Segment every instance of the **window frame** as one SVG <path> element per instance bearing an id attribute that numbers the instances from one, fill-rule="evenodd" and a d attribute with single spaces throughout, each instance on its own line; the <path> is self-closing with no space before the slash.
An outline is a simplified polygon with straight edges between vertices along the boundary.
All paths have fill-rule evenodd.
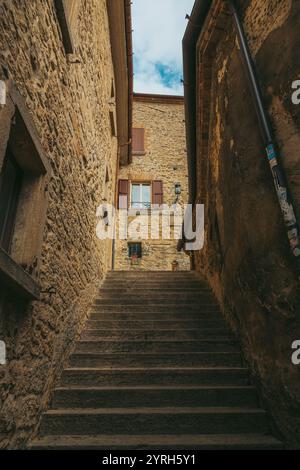
<path id="1" fill-rule="evenodd" d="M 137 259 L 142 259 L 143 255 L 142 254 L 142 242 L 138 241 L 138 242 L 131 241 L 127 243 L 128 253 L 128 258 L 131 259 L 132 259 L 133 255 L 131 252 L 131 247 L 135 246 L 139 246 L 140 247 L 138 251 Z"/>
<path id="2" fill-rule="evenodd" d="M 14 170 L 14 179 L 12 187 L 9 188 L 8 199 L 5 209 L 3 224 L 2 227 L 0 224 L 0 247 L 5 250 L 8 254 L 10 253 L 13 236 L 17 213 L 18 206 L 20 197 L 24 174 L 17 162 L 8 146 L 2 167 L 0 171 L 0 198 L 2 195 L 2 178 L 4 179 L 6 175 L 6 169 L 10 163 Z"/>
<path id="3" fill-rule="evenodd" d="M 152 201 L 152 182 L 146 181 L 130 181 L 130 208 L 134 210 L 149 210 L 151 209 Z M 141 200 L 139 201 L 140 207 L 135 207 L 134 208 L 132 199 L 133 191 L 133 186 L 140 186 L 140 192 L 139 190 Z M 143 186 L 146 186 L 150 188 L 150 190 L 149 207 L 143 207 L 142 204 L 143 204 L 142 197 L 142 190 Z"/>
<path id="4" fill-rule="evenodd" d="M 48 200 L 48 186 L 52 172 L 50 164 L 41 144 L 38 133 L 24 100 L 11 80 L 7 80 L 7 105 L 0 110 L 0 131 L 2 138 L 0 144 L 0 173 L 9 150 L 23 172 L 23 178 L 14 226 L 10 253 L 7 253 L 0 245 L 0 282 L 5 286 L 7 294 L 15 298 L 17 292 L 18 297 L 30 300 L 38 300 L 40 293 L 38 282 L 39 265 L 45 225 Z M 31 224 L 34 219 L 35 224 Z"/>

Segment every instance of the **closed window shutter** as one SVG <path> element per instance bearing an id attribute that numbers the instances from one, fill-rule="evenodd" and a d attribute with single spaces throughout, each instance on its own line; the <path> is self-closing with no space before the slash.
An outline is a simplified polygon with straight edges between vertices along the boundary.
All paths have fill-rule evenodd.
<path id="1" fill-rule="evenodd" d="M 118 205 L 119 209 L 126 209 L 128 208 L 129 190 L 129 181 L 127 180 L 119 180 L 119 195 L 118 200 L 119 204 Z"/>
<path id="2" fill-rule="evenodd" d="M 154 205 L 162 205 L 163 203 L 163 182 L 161 181 L 153 181 L 152 186 L 152 201 Z"/>
<path id="3" fill-rule="evenodd" d="M 132 133 L 132 148 L 133 154 L 141 154 L 145 153 L 145 130 L 142 128 L 133 128 Z"/>

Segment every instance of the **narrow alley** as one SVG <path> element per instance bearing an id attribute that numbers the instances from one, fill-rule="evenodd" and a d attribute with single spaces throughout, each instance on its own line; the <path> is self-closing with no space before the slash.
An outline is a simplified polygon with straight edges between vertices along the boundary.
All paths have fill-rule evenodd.
<path id="1" fill-rule="evenodd" d="M 26 454 L 42 455 L 41 451 L 122 451 L 170 450 L 209 451 L 271 451 L 300 450 L 300 58 L 299 51 L 300 1 L 294 0 L 72 0 L 0 0 L 0 450 L 26 450 Z"/>

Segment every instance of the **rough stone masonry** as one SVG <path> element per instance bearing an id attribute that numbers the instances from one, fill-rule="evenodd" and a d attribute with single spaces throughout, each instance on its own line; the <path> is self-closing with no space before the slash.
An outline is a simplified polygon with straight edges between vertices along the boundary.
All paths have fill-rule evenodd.
<path id="1" fill-rule="evenodd" d="M 201 58 L 201 38 L 198 43 L 197 55 L 203 71 L 206 66 L 211 71 L 201 75 L 200 66 L 197 73 L 197 88 L 202 97 L 197 106 L 198 121 L 197 126 L 197 201 L 206 204 L 206 237 L 204 249 L 195 255 L 196 269 L 206 274 L 223 308 L 224 313 L 241 342 L 244 353 L 252 369 L 254 379 L 260 385 L 265 402 L 273 416 L 276 427 L 291 447 L 299 448 L 300 369 L 292 363 L 292 343 L 300 337 L 300 304 L 299 283 L 292 263 L 287 239 L 269 166 L 266 157 L 251 93 L 243 65 L 232 18 L 228 14 L 226 25 L 217 43 L 212 45 L 214 52 L 212 64 L 208 57 Z M 269 114 L 282 164 L 286 172 L 289 187 L 299 217 L 299 188 L 300 108 L 292 103 L 292 83 L 300 75 L 299 42 L 300 5 L 298 1 L 250 0 L 237 2 L 262 90 L 265 107 Z M 205 106 L 207 110 L 208 144 L 200 143 L 200 128 Z"/>
<path id="2" fill-rule="evenodd" d="M 45 223 L 40 263 L 35 274 L 42 291 L 40 300 L 31 303 L 28 307 L 8 300 L 3 304 L 0 319 L 0 338 L 5 341 L 7 349 L 7 366 L 2 366 L 0 394 L 0 447 L 20 448 L 24 445 L 37 424 L 41 411 L 47 406 L 51 389 L 60 371 L 64 357 L 82 326 L 92 298 L 107 269 L 111 267 L 111 241 L 99 241 L 96 236 L 96 208 L 104 198 L 113 201 L 114 195 L 117 155 L 117 139 L 112 135 L 109 116 L 112 82 L 114 78 L 107 11 L 105 0 L 82 0 L 78 14 L 77 43 L 76 53 L 68 57 L 65 53 L 60 28 L 53 0 L 1 1 L 0 10 L 0 79 L 13 81 L 22 96 L 37 129 L 41 144 L 51 164 L 52 173 L 48 188 L 48 209 Z"/>

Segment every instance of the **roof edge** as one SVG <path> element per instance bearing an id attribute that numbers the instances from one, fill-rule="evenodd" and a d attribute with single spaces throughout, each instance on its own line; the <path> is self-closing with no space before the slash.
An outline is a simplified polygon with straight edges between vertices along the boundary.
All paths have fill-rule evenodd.
<path id="1" fill-rule="evenodd" d="M 184 96 L 176 95 L 150 94 L 152 93 L 134 93 L 133 96 L 134 101 L 143 102 L 152 102 L 156 103 L 173 104 L 179 104 L 183 105 L 184 103 Z"/>

